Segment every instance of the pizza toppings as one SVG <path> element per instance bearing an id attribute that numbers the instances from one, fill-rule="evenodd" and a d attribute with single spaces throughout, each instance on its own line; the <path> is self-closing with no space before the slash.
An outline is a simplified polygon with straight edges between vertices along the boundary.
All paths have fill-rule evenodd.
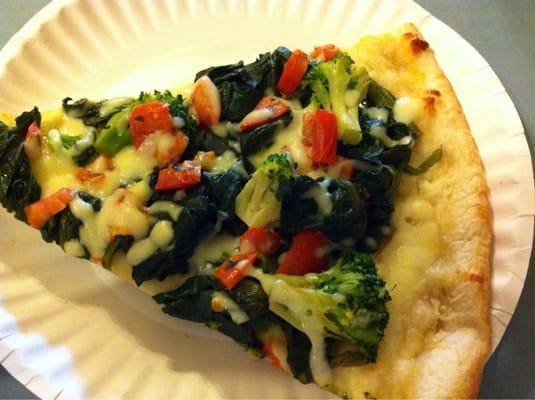
<path id="1" fill-rule="evenodd" d="M 173 128 L 172 118 L 169 112 L 169 105 L 161 101 L 149 101 L 135 106 L 130 113 L 128 119 L 133 143 L 136 148 L 140 146 L 149 134 L 159 131 L 171 132 Z"/>
<path id="2" fill-rule="evenodd" d="M 181 165 L 177 165 L 166 168 L 159 171 L 158 178 L 155 188 L 158 190 L 183 190 L 198 185 L 201 180 L 201 167 L 199 162 L 193 161 L 186 162 Z"/>
<path id="3" fill-rule="evenodd" d="M 12 142 L 6 142 L 7 129 L 0 125 L 0 201 L 41 232 L 45 240 L 58 242 L 68 253 L 98 261 L 109 269 L 119 256 L 132 268 L 131 277 L 136 284 L 166 280 L 172 275 L 183 274 L 182 285 L 154 297 L 169 314 L 212 326 L 258 354 L 269 358 L 303 381 L 328 385 L 332 378 L 331 367 L 359 362 L 373 362 L 389 316 L 385 306 L 390 297 L 369 256 L 393 230 L 390 220 L 394 195 L 403 171 L 413 174 L 423 173 L 441 157 L 439 149 L 416 168 L 408 164 L 416 135 L 410 125 L 416 117 L 408 99 L 396 99 L 334 45 L 316 47 L 309 57 L 302 51 L 282 48 L 261 55 L 253 62 L 212 67 L 199 72 L 190 98 L 165 92 L 143 93 L 136 99 L 121 98 L 97 102 L 66 99 L 60 112 L 46 115 L 43 126 L 37 109 L 18 118 Z"/>
<path id="4" fill-rule="evenodd" d="M 335 163 L 337 159 L 337 143 L 338 137 L 336 115 L 328 110 L 318 109 L 313 111 L 303 114 L 303 132 L 302 134 L 306 141 L 311 147 L 311 158 L 313 163 L 321 165 L 329 165 Z"/>
<path id="5" fill-rule="evenodd" d="M 272 96 L 266 96 L 259 102 L 253 111 L 246 115 L 239 125 L 241 131 L 248 131 L 279 118 L 290 111 L 290 107 L 280 99 Z"/>
<path id="6" fill-rule="evenodd" d="M 39 157 L 42 153 L 41 148 L 41 143 L 43 135 L 35 122 L 33 122 L 28 128 L 25 139 L 24 144 L 24 149 L 27 155 L 31 159 L 35 159 Z"/>
<path id="7" fill-rule="evenodd" d="M 255 252 L 269 256 L 275 254 L 280 247 L 282 238 L 278 233 L 271 229 L 254 227 L 250 227 L 240 238 L 239 244 L 241 253 Z"/>
<path id="8" fill-rule="evenodd" d="M 300 50 L 295 50 L 288 59 L 285 64 L 277 85 L 277 88 L 283 96 L 288 97 L 294 94 L 297 90 L 308 68 L 308 61 L 306 53 L 305 53 Z"/>
<path id="9" fill-rule="evenodd" d="M 200 125 L 204 127 L 211 127 L 219 122 L 221 111 L 221 102 L 218 90 L 212 81 L 208 76 L 202 76 L 195 83 L 191 97 L 191 103 L 198 117 Z"/>
<path id="10" fill-rule="evenodd" d="M 326 237 L 320 231 L 314 230 L 304 230 L 293 237 L 291 246 L 288 252 L 283 255 L 283 259 L 277 269 L 277 273 L 292 275 L 303 275 L 314 272 L 320 272 L 325 269 L 328 263 L 328 258 L 326 257 L 328 241 Z"/>
<path id="11" fill-rule="evenodd" d="M 362 132 L 359 123 L 358 106 L 365 97 L 369 79 L 367 72 L 364 68 L 357 68 L 350 57 L 342 53 L 330 61 L 314 65 L 305 76 L 304 84 L 313 92 L 312 102 L 314 106 L 333 112 L 336 116 L 339 137 L 346 144 L 357 145 L 362 139 Z"/>
<path id="12" fill-rule="evenodd" d="M 314 50 L 310 53 L 309 58 L 312 60 L 323 62 L 326 61 L 330 61 L 334 59 L 340 52 L 339 48 L 332 44 L 326 44 L 328 45 L 314 47 Z"/>
<path id="13" fill-rule="evenodd" d="M 24 210 L 27 218 L 28 224 L 37 229 L 41 229 L 48 220 L 65 209 L 74 196 L 73 192 L 69 189 L 64 188 L 53 194 L 45 198 L 39 200 L 26 206 Z"/>
<path id="14" fill-rule="evenodd" d="M 214 276 L 228 289 L 233 289 L 239 282 L 245 278 L 248 272 L 252 269 L 254 261 L 255 261 L 258 255 L 256 252 L 252 252 L 244 254 L 232 256 L 220 266 L 214 270 Z"/>

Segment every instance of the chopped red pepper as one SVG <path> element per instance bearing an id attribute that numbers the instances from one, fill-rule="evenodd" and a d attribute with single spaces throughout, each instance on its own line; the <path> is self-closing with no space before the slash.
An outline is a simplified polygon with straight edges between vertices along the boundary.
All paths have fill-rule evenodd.
<path id="1" fill-rule="evenodd" d="M 332 44 L 328 44 L 323 46 L 316 46 L 310 55 L 310 59 L 321 61 L 330 61 L 336 57 L 340 52 L 339 48 Z"/>
<path id="2" fill-rule="evenodd" d="M 133 108 L 129 116 L 129 124 L 131 131 L 132 139 L 135 146 L 137 148 L 141 145 L 147 136 L 156 131 L 172 132 L 173 128 L 172 118 L 169 112 L 169 106 L 167 103 L 160 101 L 151 101 L 137 105 Z"/>
<path id="3" fill-rule="evenodd" d="M 230 257 L 231 258 L 214 270 L 215 277 L 229 290 L 234 288 L 240 281 L 246 277 L 247 273 L 252 267 L 258 255 L 255 251 L 250 253 L 237 255 Z"/>
<path id="4" fill-rule="evenodd" d="M 240 251 L 245 253 L 255 251 L 267 255 L 272 255 L 277 251 L 281 243 L 281 236 L 273 230 L 261 227 L 250 227 L 240 238 Z"/>
<path id="5" fill-rule="evenodd" d="M 277 87 L 283 96 L 287 97 L 292 95 L 298 89 L 299 85 L 307 70 L 308 66 L 308 61 L 307 54 L 299 50 L 295 50 L 284 64 L 283 71 L 277 85 Z"/>
<path id="6" fill-rule="evenodd" d="M 277 273 L 292 275 L 303 275 L 314 272 L 320 272 L 326 268 L 328 264 L 328 259 L 325 254 L 325 248 L 328 243 L 327 239 L 321 231 L 308 229 L 300 232 L 293 238 L 291 246 L 286 256 L 277 269 Z"/>
<path id="7" fill-rule="evenodd" d="M 64 188 L 51 195 L 28 205 L 24 209 L 28 223 L 34 228 L 41 229 L 49 219 L 65 209 L 74 196 L 74 191 Z"/>
<path id="8" fill-rule="evenodd" d="M 248 131 L 266 123 L 277 119 L 281 117 L 285 114 L 290 111 L 290 107 L 279 98 L 272 96 L 266 96 L 256 105 L 255 109 L 246 115 L 242 120 L 239 125 L 241 131 Z"/>
<path id="9" fill-rule="evenodd" d="M 201 166 L 199 161 L 186 161 L 181 165 L 177 165 L 166 168 L 159 171 L 158 179 L 155 188 L 158 190 L 180 190 L 189 188 L 198 185 L 201 180 Z"/>
<path id="10" fill-rule="evenodd" d="M 106 176 L 102 173 L 97 173 L 90 170 L 86 168 L 82 167 L 83 168 L 79 168 L 76 174 L 76 178 L 81 182 L 86 183 L 94 183 L 102 181 L 105 177 Z"/>
<path id="11" fill-rule="evenodd" d="M 334 113 L 323 109 L 319 109 L 306 113 L 303 117 L 303 136 L 305 143 L 311 145 L 311 156 L 312 160 L 315 164 L 328 165 L 335 163 L 337 160 L 337 142 L 338 138 L 336 117 Z"/>

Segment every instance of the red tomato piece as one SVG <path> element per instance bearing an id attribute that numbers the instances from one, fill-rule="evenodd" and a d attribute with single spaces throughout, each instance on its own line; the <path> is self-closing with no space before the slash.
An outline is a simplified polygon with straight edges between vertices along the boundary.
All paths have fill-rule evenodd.
<path id="1" fill-rule="evenodd" d="M 339 48 L 332 44 L 328 44 L 323 46 L 316 46 L 310 55 L 310 59 L 321 61 L 329 61 L 335 58 L 340 52 Z"/>
<path id="2" fill-rule="evenodd" d="M 278 82 L 277 87 L 283 96 L 287 97 L 292 95 L 297 89 L 308 68 L 308 61 L 307 54 L 299 50 L 294 50 L 291 55 L 284 65 L 282 74 Z"/>
<path id="3" fill-rule="evenodd" d="M 247 114 L 242 120 L 239 125 L 240 131 L 248 131 L 266 123 L 277 119 L 281 117 L 285 114 L 290 111 L 290 107 L 279 98 L 272 96 L 266 96 L 258 103 L 254 110 Z"/>
<path id="4" fill-rule="evenodd" d="M 312 160 L 315 164 L 328 165 L 335 163 L 337 160 L 337 144 L 338 138 L 336 117 L 334 113 L 323 109 L 318 109 L 308 113 L 303 116 L 303 141 L 311 146 L 311 156 Z"/>
<path id="5" fill-rule="evenodd" d="M 247 273 L 252 267 L 258 255 L 254 252 L 237 255 L 231 257 L 230 259 L 214 270 L 215 277 L 229 290 L 234 288 L 241 280 L 245 278 Z"/>
<path id="6" fill-rule="evenodd" d="M 180 190 L 189 188 L 198 185 L 201 180 L 201 167 L 199 162 L 195 161 L 187 161 L 181 165 L 177 165 L 166 168 L 159 171 L 158 179 L 155 188 L 158 190 Z"/>
<path id="7" fill-rule="evenodd" d="M 28 223 L 33 227 L 37 229 L 41 229 L 49 219 L 65 209 L 74 196 L 74 191 L 64 188 L 47 197 L 30 204 L 24 208 Z"/>
<path id="8" fill-rule="evenodd" d="M 261 227 L 250 227 L 240 238 L 240 252 L 245 253 L 255 251 L 262 254 L 269 255 L 274 254 L 278 249 L 281 243 L 281 236 L 273 230 Z"/>
<path id="9" fill-rule="evenodd" d="M 76 174 L 76 178 L 81 182 L 86 183 L 94 183 L 102 181 L 105 177 L 106 176 L 102 173 L 97 173 L 90 170 L 82 167 L 83 168 L 79 168 Z"/>
<path id="10" fill-rule="evenodd" d="M 195 83 L 193 91 L 190 99 L 199 121 L 200 125 L 206 127 L 211 127 L 219 122 L 221 111 L 221 103 L 218 89 L 209 77 L 205 75 L 198 79 Z"/>
<path id="11" fill-rule="evenodd" d="M 167 103 L 159 101 L 151 101 L 137 105 L 133 108 L 129 116 L 129 124 L 131 131 L 132 139 L 135 146 L 137 148 L 141 145 L 147 136 L 156 131 L 172 132 L 173 128 L 172 118 L 169 112 L 169 106 Z"/>
<path id="12" fill-rule="evenodd" d="M 308 273 L 320 272 L 326 268 L 328 264 L 328 260 L 325 254 L 325 248 L 328 243 L 327 239 L 321 231 L 308 229 L 300 232 L 294 236 L 291 246 L 286 256 L 277 269 L 277 273 L 292 275 L 304 275 Z"/>

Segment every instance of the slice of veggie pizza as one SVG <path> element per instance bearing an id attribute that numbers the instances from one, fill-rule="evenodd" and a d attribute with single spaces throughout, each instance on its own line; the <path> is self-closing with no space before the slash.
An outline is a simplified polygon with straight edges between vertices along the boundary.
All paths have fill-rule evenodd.
<path id="1" fill-rule="evenodd" d="M 282 47 L 261 55 L 253 62 L 210 67 L 197 73 L 193 86 L 178 92 L 141 93 L 137 98 L 119 98 L 100 101 L 64 99 L 61 110 L 41 113 L 37 108 L 19 115 L 11 124 L 0 123 L 0 202 L 19 219 L 40 230 L 44 240 L 58 243 L 67 253 L 93 261 L 130 280 L 152 296 L 168 315 L 206 324 L 235 340 L 257 357 L 264 357 L 304 383 L 313 382 L 346 397 L 475 397 L 490 337 L 488 317 L 488 258 L 491 244 L 487 193 L 481 163 L 455 95 L 424 40 L 411 24 L 393 34 L 363 39 L 356 47 L 343 52 L 333 45 L 317 47 L 309 53 Z"/>

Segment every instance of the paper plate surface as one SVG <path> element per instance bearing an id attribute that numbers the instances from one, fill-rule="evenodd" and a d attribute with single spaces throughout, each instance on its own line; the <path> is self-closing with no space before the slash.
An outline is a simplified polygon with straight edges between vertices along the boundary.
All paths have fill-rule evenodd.
<path id="1" fill-rule="evenodd" d="M 460 99 L 483 159 L 491 192 L 495 240 L 492 283 L 493 347 L 497 346 L 514 311 L 527 273 L 533 235 L 534 193 L 530 155 L 521 122 L 511 100 L 489 65 L 464 39 L 415 3 L 404 1 L 349 0 L 345 1 L 230 1 L 69 0 L 52 2 L 27 23 L 0 52 L 0 111 L 17 113 L 36 104 L 42 109 L 57 108 L 63 96 L 101 98 L 119 95 L 137 95 L 139 91 L 177 87 L 192 80 L 196 71 L 204 67 L 250 59 L 279 45 L 310 50 L 314 44 L 333 42 L 341 46 L 353 45 L 362 34 L 386 32 L 405 22 L 414 22 L 430 43 Z M 312 385 L 302 385 L 266 363 L 252 360 L 233 342 L 200 326 L 165 316 L 151 299 L 101 268 L 63 254 L 59 247 L 43 243 L 39 235 L 1 210 L 0 219 L 0 261 L 0 360 L 7 370 L 41 398 L 101 397 L 140 398 L 326 398 L 332 396 Z"/>

